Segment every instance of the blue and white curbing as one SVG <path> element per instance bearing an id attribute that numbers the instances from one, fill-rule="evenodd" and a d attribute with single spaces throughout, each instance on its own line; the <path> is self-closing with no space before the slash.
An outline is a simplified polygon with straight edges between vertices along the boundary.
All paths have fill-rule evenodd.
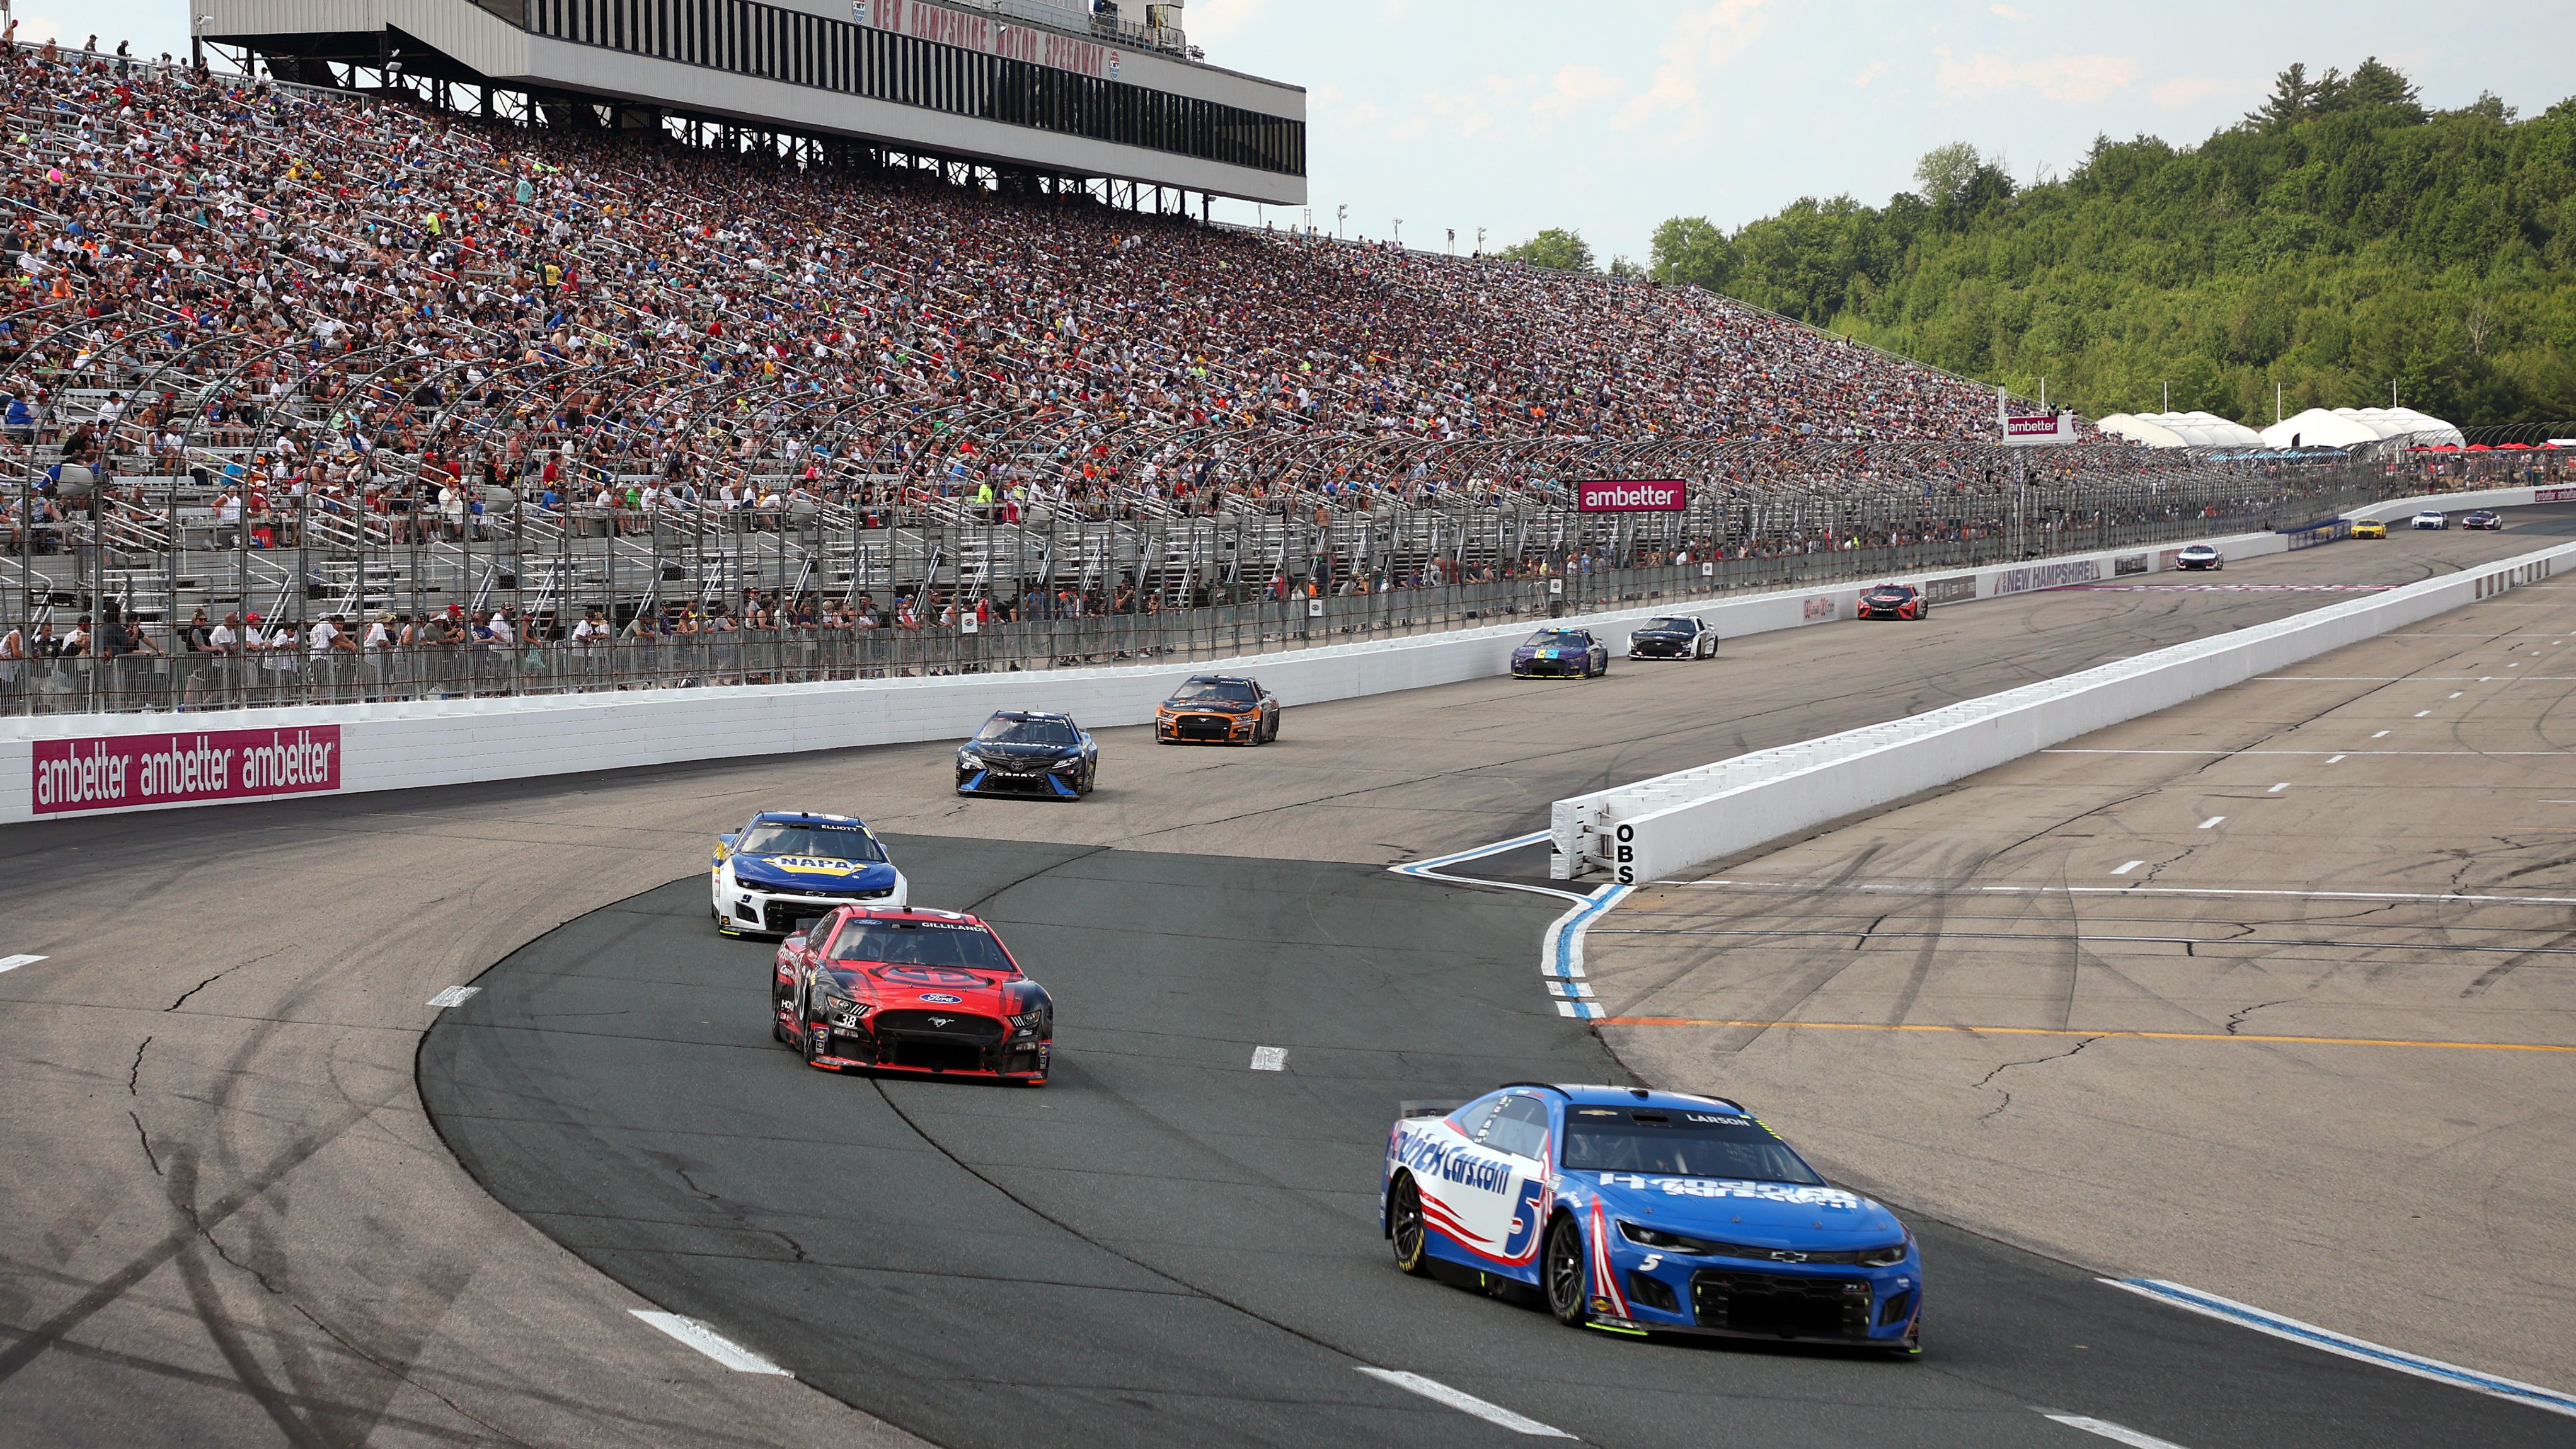
<path id="1" fill-rule="evenodd" d="M 1589 1020 L 1602 1016 L 1583 968 L 1582 939 L 1591 922 L 1623 899 L 1633 888 L 1612 884 L 1586 892 L 1450 873 L 1446 868 L 1548 842 L 1549 833 L 1541 831 L 1425 860 L 1390 866 L 1389 871 L 1415 879 L 1505 889 L 1550 896 L 1573 904 L 1549 926 L 1542 944 L 1541 969 L 1549 994 L 1561 1016 Z"/>
<path id="2" fill-rule="evenodd" d="M 2576 1418 L 2576 1396 L 2383 1346 L 2170 1281 L 2149 1278 L 2105 1279 L 2100 1282 L 2182 1309 L 2347 1358 Z"/>

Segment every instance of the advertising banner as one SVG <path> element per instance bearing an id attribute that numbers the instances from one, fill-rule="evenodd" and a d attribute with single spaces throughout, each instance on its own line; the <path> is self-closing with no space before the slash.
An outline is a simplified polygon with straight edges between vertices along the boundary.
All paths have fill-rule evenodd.
<path id="1" fill-rule="evenodd" d="M 266 730 L 190 731 L 33 742 L 31 797 L 33 814 L 46 815 L 150 805 L 337 791 L 341 784 L 340 727 L 332 725 Z"/>
<path id="2" fill-rule="evenodd" d="M 2114 559 L 2114 576 L 2142 575 L 2150 571 L 2148 556 L 2143 554 L 2120 556 Z"/>
<path id="3" fill-rule="evenodd" d="M 2057 588 L 2100 581 L 2103 575 L 2099 559 L 2085 559 L 2004 571 L 1996 578 L 1995 593 L 2001 595 Z"/>
<path id="4" fill-rule="evenodd" d="M 1803 619 L 1810 621 L 1822 619 L 1827 620 L 1835 619 L 1838 613 L 1836 600 L 1830 596 L 1819 596 L 1806 599 L 1803 606 Z"/>
<path id="5" fill-rule="evenodd" d="M 1576 483 L 1578 511 L 1587 513 L 1608 512 L 1680 512 L 1686 507 L 1687 483 L 1674 480 L 1584 480 Z"/>
<path id="6" fill-rule="evenodd" d="M 1976 576 L 1972 574 L 1949 576 L 1930 580 L 1923 586 L 1927 601 L 1936 604 L 1973 601 L 1977 596 Z"/>

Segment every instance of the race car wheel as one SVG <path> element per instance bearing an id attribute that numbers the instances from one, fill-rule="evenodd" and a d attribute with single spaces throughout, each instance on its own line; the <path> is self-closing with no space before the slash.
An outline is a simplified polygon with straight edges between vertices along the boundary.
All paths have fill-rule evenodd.
<path id="1" fill-rule="evenodd" d="M 1427 1233 L 1418 1185 L 1409 1174 L 1400 1177 L 1395 1185 L 1391 1209 L 1391 1241 L 1396 1266 L 1405 1273 L 1418 1276 L 1427 1274 Z"/>
<path id="2" fill-rule="evenodd" d="M 816 1059 L 824 1054 L 824 1047 L 827 1037 L 814 1029 L 813 1023 L 807 1021 L 803 1026 L 800 1050 L 808 1065 L 823 1070 L 817 1063 Z"/>
<path id="3" fill-rule="evenodd" d="M 1544 1256 L 1546 1292 L 1550 1311 L 1568 1326 L 1580 1326 L 1586 1321 L 1587 1270 L 1582 1232 L 1571 1216 L 1558 1218 L 1549 1230 Z"/>

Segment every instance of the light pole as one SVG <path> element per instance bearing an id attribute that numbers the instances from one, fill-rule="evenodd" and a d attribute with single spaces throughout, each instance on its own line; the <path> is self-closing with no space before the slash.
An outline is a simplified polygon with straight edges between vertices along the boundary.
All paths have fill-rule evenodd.
<path id="1" fill-rule="evenodd" d="M 1486 233 L 1486 228 L 1479 226 L 1476 230 L 1476 240 L 1475 251 L 1480 257 L 1483 249 Z"/>
<path id="2" fill-rule="evenodd" d="M 1447 254 L 1454 257 L 1454 245 L 1456 238 L 1456 228 L 1446 228 L 1446 244 L 1445 249 Z"/>
<path id="3" fill-rule="evenodd" d="M 1347 217 L 1347 205 L 1337 205 L 1336 213 L 1337 217 L 1337 240 L 1345 239 L 1345 225 Z"/>
<path id="4" fill-rule="evenodd" d="M 1394 239 L 1399 251 L 1401 248 L 1401 227 L 1404 223 L 1402 218 L 1393 218 Z"/>

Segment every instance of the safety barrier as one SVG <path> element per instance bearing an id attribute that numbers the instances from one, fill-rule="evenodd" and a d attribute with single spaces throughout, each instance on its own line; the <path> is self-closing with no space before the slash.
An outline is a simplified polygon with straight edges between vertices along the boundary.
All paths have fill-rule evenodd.
<path id="1" fill-rule="evenodd" d="M 301 793 L 383 790 L 963 737 L 995 709 L 1058 709 L 1096 727 L 1142 724 L 1176 683 L 1194 673 L 1250 671 L 1293 706 L 1502 675 L 1529 620 L 1490 627 L 1309 649 L 1285 655 L 1026 672 L 209 711 L 159 717 L 148 730 L 132 715 L 70 713 L 0 720 L 0 822 L 112 811 L 227 803 Z M 1862 582 L 1780 590 L 1678 608 L 1668 603 L 1570 616 L 1560 623 L 1613 632 L 1663 613 L 1696 613 L 1725 639 L 1851 617 Z M 2121 549 L 1909 578 L 1939 602 L 1993 597 L 2167 567 L 2170 550 Z M 2264 532 L 2212 539 L 2231 558 L 2282 551 L 2282 536 Z M 2489 506 L 2482 495 L 2442 495 L 2442 506 Z M 2416 499 L 2386 506 L 2408 512 Z"/>
<path id="2" fill-rule="evenodd" d="M 2149 714 L 2264 673 L 2547 577 L 2576 554 L 2573 543 L 2526 554 L 2468 572 L 2418 583 L 1889 722 L 1763 751 L 1555 803 L 1551 815 L 1552 873 L 1563 879 L 1601 869 L 1622 885 L 1667 878 L 1814 826 L 1958 780 L 2077 736 Z"/>

